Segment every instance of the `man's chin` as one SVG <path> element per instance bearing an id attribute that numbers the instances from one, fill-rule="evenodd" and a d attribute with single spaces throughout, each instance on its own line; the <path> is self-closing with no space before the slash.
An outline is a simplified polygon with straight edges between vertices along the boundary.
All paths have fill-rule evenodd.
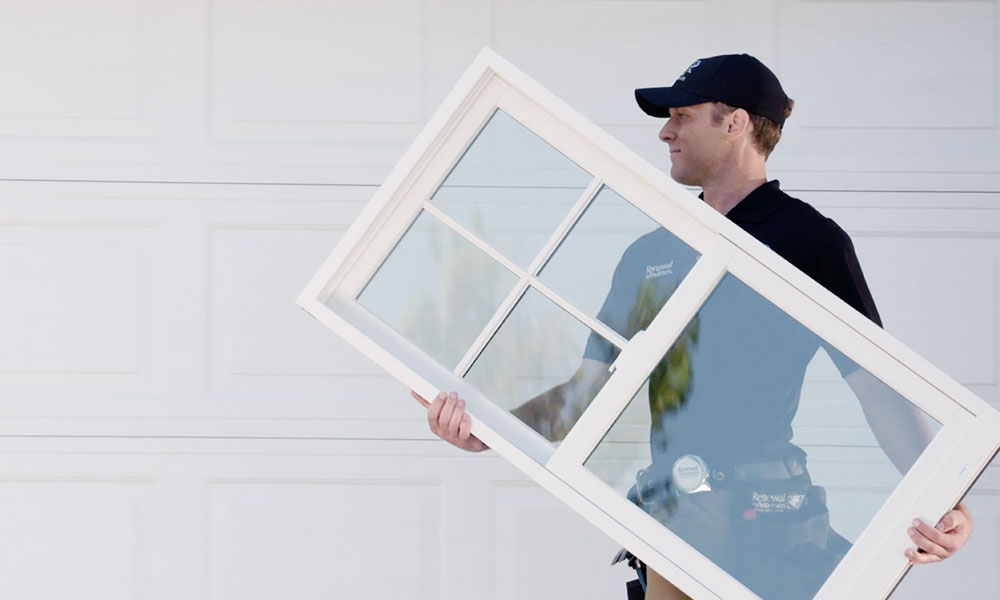
<path id="1" fill-rule="evenodd" d="M 691 186 L 698 184 L 692 182 L 689 176 L 681 172 L 676 169 L 672 168 L 670 171 L 670 177 L 676 182 L 683 185 L 687 185 Z"/>

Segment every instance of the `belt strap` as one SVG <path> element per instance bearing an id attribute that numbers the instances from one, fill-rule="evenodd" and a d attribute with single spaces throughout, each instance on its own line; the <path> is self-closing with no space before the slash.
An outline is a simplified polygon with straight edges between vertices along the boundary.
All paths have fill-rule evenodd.
<path id="1" fill-rule="evenodd" d="M 742 464 L 733 466 L 731 470 L 735 481 L 752 480 L 781 480 L 805 474 L 805 470 L 801 462 L 797 460 L 772 460 L 762 462 Z"/>
<path id="2" fill-rule="evenodd" d="M 805 474 L 805 469 L 803 463 L 796 459 L 783 460 L 779 459 L 736 465 L 724 470 L 709 468 L 709 480 L 713 482 L 756 481 L 774 481 L 787 479 Z M 647 498 L 654 495 L 659 489 L 663 489 L 670 475 L 651 469 L 642 469 L 636 476 L 638 487 L 637 491 L 640 498 Z"/>

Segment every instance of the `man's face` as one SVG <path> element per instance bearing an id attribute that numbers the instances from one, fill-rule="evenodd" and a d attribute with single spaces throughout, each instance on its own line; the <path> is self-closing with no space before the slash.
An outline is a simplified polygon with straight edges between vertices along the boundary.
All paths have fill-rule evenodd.
<path id="1" fill-rule="evenodd" d="M 674 180 L 685 185 L 702 186 L 713 178 L 723 166 L 727 149 L 725 120 L 717 125 L 712 123 L 713 103 L 704 103 L 685 107 L 670 109 L 670 117 L 659 133 L 659 138 L 668 144 L 670 152 L 671 168 L 670 174 Z"/>

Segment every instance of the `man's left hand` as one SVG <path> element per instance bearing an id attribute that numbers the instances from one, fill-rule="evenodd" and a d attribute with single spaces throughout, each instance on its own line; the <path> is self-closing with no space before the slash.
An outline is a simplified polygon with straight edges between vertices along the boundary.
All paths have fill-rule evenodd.
<path id="1" fill-rule="evenodd" d="M 914 521 L 914 526 L 908 529 L 908 533 L 916 548 L 907 549 L 905 553 L 912 564 L 918 564 L 939 562 L 949 557 L 961 548 L 970 536 L 972 525 L 971 517 L 965 506 L 960 503 L 955 508 L 944 515 L 934 528 L 918 519 Z"/>

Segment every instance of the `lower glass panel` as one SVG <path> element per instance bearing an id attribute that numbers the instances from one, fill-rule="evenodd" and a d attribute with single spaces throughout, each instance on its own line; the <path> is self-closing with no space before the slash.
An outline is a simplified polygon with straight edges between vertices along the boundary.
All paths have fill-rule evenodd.
<path id="1" fill-rule="evenodd" d="M 472 244 L 429 214 L 422 212 L 382 264 L 357 299 L 359 304 L 448 369 L 455 367 L 505 298 L 516 285 L 518 278 Z"/>
<path id="2" fill-rule="evenodd" d="M 726 276 L 653 372 L 585 464 L 589 470 L 766 600 L 801 600 L 813 597 L 931 438 L 937 423 L 732 275 Z M 867 411 L 880 425 L 877 439 L 865 417 Z"/>
<path id="3" fill-rule="evenodd" d="M 607 365 L 593 360 L 581 361 L 587 342 L 595 333 L 533 288 L 529 288 L 466 375 L 466 380 L 499 406 L 509 410 L 538 433 L 551 441 L 561 440 L 593 399 L 608 378 Z"/>

